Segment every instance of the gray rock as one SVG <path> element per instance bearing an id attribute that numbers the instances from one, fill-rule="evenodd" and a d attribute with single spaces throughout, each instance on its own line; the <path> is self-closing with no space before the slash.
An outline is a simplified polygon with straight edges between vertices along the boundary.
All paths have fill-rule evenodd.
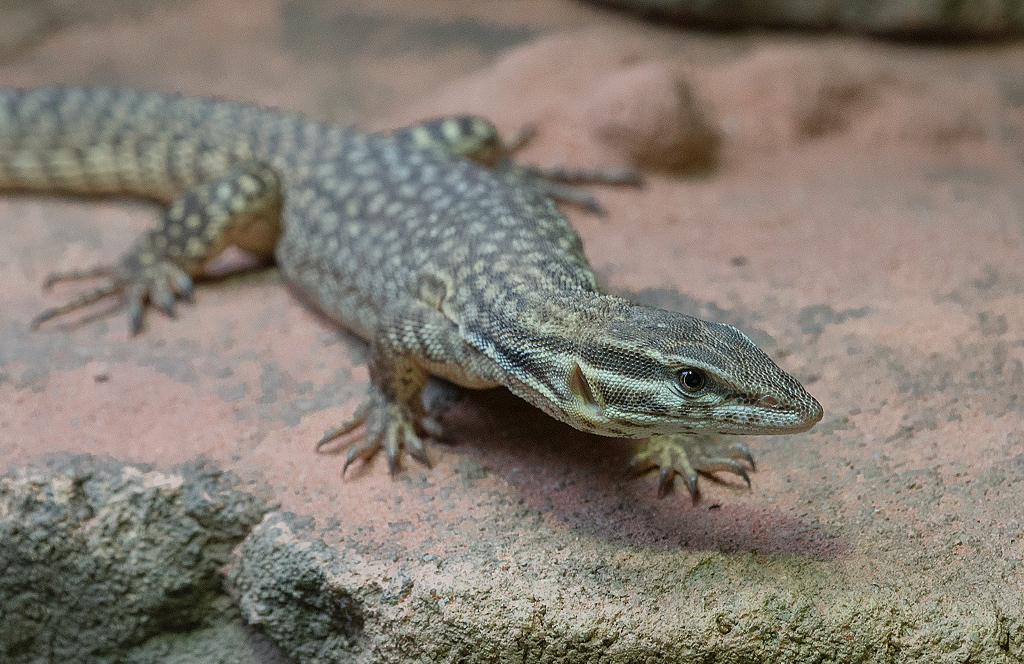
<path id="1" fill-rule="evenodd" d="M 224 473 L 200 463 L 165 473 L 86 456 L 54 461 L 49 467 L 17 469 L 0 477 L 0 647 L 0 661 L 16 664 L 23 662 L 124 662 L 173 661 L 174 639 L 184 639 L 193 651 L 209 648 L 204 631 L 219 645 L 198 662 L 249 662 L 244 649 L 226 648 L 225 624 L 235 612 L 223 591 L 220 571 L 234 547 L 259 520 L 267 507 L 262 499 L 233 489 Z M 233 645 L 246 644 L 236 619 Z"/>
<path id="2" fill-rule="evenodd" d="M 375 583 L 340 584 L 336 574 L 342 567 L 339 554 L 317 539 L 311 538 L 305 523 L 291 513 L 275 512 L 269 514 L 238 549 L 229 577 L 246 622 L 259 628 L 290 657 L 300 662 L 349 662 L 360 652 L 364 623 L 365 604 L 380 604 L 368 596 L 381 594 Z"/>

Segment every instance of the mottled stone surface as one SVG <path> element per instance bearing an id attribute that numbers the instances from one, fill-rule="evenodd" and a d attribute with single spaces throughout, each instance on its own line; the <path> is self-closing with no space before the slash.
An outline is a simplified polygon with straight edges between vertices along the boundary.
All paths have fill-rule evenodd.
<path id="1" fill-rule="evenodd" d="M 126 663 L 168 661 L 168 655 L 202 652 L 203 662 L 254 662 L 237 614 L 224 590 L 219 569 L 228 562 L 231 551 L 268 510 L 265 501 L 231 487 L 230 479 L 209 466 L 194 464 L 165 472 L 82 456 L 57 459 L 46 465 L 13 470 L 0 479 L 0 660 L 14 664 L 44 661 Z"/>

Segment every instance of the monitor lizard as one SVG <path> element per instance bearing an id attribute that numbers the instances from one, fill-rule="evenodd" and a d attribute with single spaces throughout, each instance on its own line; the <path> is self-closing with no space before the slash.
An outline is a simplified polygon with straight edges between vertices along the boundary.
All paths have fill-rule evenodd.
<path id="1" fill-rule="evenodd" d="M 140 332 L 146 302 L 173 316 L 177 299 L 189 299 L 206 264 L 230 245 L 275 261 L 285 279 L 330 318 L 369 342 L 369 395 L 351 419 L 327 433 L 316 448 L 338 438 L 351 444 L 345 463 L 370 459 L 383 447 L 393 473 L 403 450 L 426 463 L 424 439 L 442 433 L 421 404 L 421 392 L 430 374 L 470 389 L 503 386 L 549 415 L 576 428 L 604 436 L 645 439 L 633 460 L 634 468 L 660 467 L 659 495 L 666 493 L 679 473 L 696 500 L 698 473 L 732 472 L 747 480 L 754 461 L 745 445 L 720 434 L 774 434 L 806 431 L 822 418 L 821 405 L 737 328 L 631 302 L 602 292 L 576 232 L 558 210 L 541 177 L 506 160 L 494 126 L 475 116 L 445 119 L 380 135 L 313 121 L 286 112 L 213 99 L 119 89 L 47 87 L 29 90 L 0 88 L 0 190 L 87 196 L 128 195 L 164 204 L 159 227 L 144 235 L 118 263 L 85 271 L 51 275 L 47 282 L 93 277 L 106 279 L 97 289 L 38 315 L 33 326 L 114 295 L 126 303 L 131 333 Z"/>

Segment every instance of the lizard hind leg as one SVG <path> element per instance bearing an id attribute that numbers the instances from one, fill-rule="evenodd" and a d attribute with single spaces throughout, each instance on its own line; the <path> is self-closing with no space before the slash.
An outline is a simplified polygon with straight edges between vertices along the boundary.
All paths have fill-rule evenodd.
<path id="1" fill-rule="evenodd" d="M 520 164 L 515 159 L 516 153 L 533 139 L 537 128 L 533 125 L 526 126 L 511 143 L 504 143 L 497 128 L 488 119 L 477 116 L 456 116 L 429 121 L 388 132 L 396 141 L 420 148 L 439 148 L 451 154 L 465 157 L 497 171 L 514 183 L 528 182 L 537 187 L 549 197 L 577 205 L 599 216 L 604 216 L 604 209 L 592 194 L 579 185 L 606 185 L 643 186 L 642 178 L 635 172 L 626 168 L 600 169 L 572 169 L 559 166 L 543 167 Z"/>
<path id="2" fill-rule="evenodd" d="M 99 278 L 106 280 L 100 286 L 66 303 L 43 311 L 31 323 L 35 329 L 46 322 L 116 295 L 121 295 L 128 312 L 130 332 L 134 335 L 141 331 L 146 301 L 151 303 L 173 318 L 177 299 L 190 300 L 193 293 L 193 278 L 202 273 L 206 263 L 232 244 L 266 255 L 270 255 L 279 227 L 280 201 L 280 180 L 270 166 L 254 160 L 244 160 L 233 165 L 225 174 L 190 189 L 163 210 L 160 227 L 143 235 L 117 265 L 51 274 L 45 281 L 46 289 L 60 282 Z"/>

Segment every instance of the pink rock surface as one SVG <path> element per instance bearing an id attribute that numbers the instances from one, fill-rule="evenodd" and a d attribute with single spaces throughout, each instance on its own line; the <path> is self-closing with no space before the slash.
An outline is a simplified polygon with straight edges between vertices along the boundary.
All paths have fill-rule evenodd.
<path id="1" fill-rule="evenodd" d="M 0 284 L 0 456 L 20 464 L 54 451 L 91 452 L 167 465 L 201 455 L 275 489 L 284 509 L 313 516 L 327 545 L 362 552 L 349 576 L 385 586 L 402 571 L 413 579 L 412 592 L 366 628 L 379 661 L 402 660 L 391 637 L 425 630 L 437 649 L 458 629 L 509 647 L 531 630 L 581 644 L 607 638 L 610 662 L 644 652 L 768 661 L 906 661 L 1020 661 L 1024 656 L 1024 434 L 1024 247 L 1024 80 L 1021 45 L 950 51 L 830 38 L 702 36 L 649 27 L 566 2 L 478 3 L 326 6 L 255 1 L 243 12 L 224 0 L 202 0 L 185 6 L 62 30 L 0 68 L 0 84 L 101 83 L 220 95 L 302 110 L 317 117 L 381 128 L 452 112 L 483 112 L 509 133 L 534 122 L 540 130 L 522 160 L 594 167 L 622 158 L 595 139 L 587 110 L 596 89 L 645 62 L 683 72 L 723 137 L 718 168 L 699 179 L 649 174 L 644 189 L 594 188 L 609 216 L 601 218 L 567 208 L 607 289 L 643 302 L 728 322 L 744 329 L 823 403 L 826 419 L 808 434 L 749 440 L 758 462 L 752 490 L 702 479 L 703 501 L 694 506 L 684 494 L 657 501 L 652 478 L 625 480 L 620 476 L 632 445 L 575 433 L 501 391 L 475 394 L 447 417 L 456 445 L 431 447 L 434 469 L 412 466 L 393 482 L 382 460 L 341 477 L 343 457 L 314 455 L 313 442 L 354 410 L 366 382 L 363 348 L 296 301 L 273 271 L 204 285 L 175 321 L 151 311 L 144 335 L 128 340 L 123 319 L 32 332 L 27 321 L 74 290 L 43 294 L 38 286 L 48 272 L 114 260 L 156 216 L 146 205 L 0 197 Z M 438 592 L 451 599 L 435 624 L 417 622 Z M 345 25 L 365 26 L 363 35 L 331 36 Z M 428 554 L 450 563 L 405 568 Z M 443 47 L 425 38 L 448 26 Z"/>
<path id="2" fill-rule="evenodd" d="M 593 137 L 625 155 L 632 164 L 653 169 L 680 172 L 705 170 L 713 167 L 719 142 L 718 129 L 713 123 L 705 103 L 694 92 L 685 75 L 655 61 L 609 75 L 593 91 L 586 115 Z"/>

